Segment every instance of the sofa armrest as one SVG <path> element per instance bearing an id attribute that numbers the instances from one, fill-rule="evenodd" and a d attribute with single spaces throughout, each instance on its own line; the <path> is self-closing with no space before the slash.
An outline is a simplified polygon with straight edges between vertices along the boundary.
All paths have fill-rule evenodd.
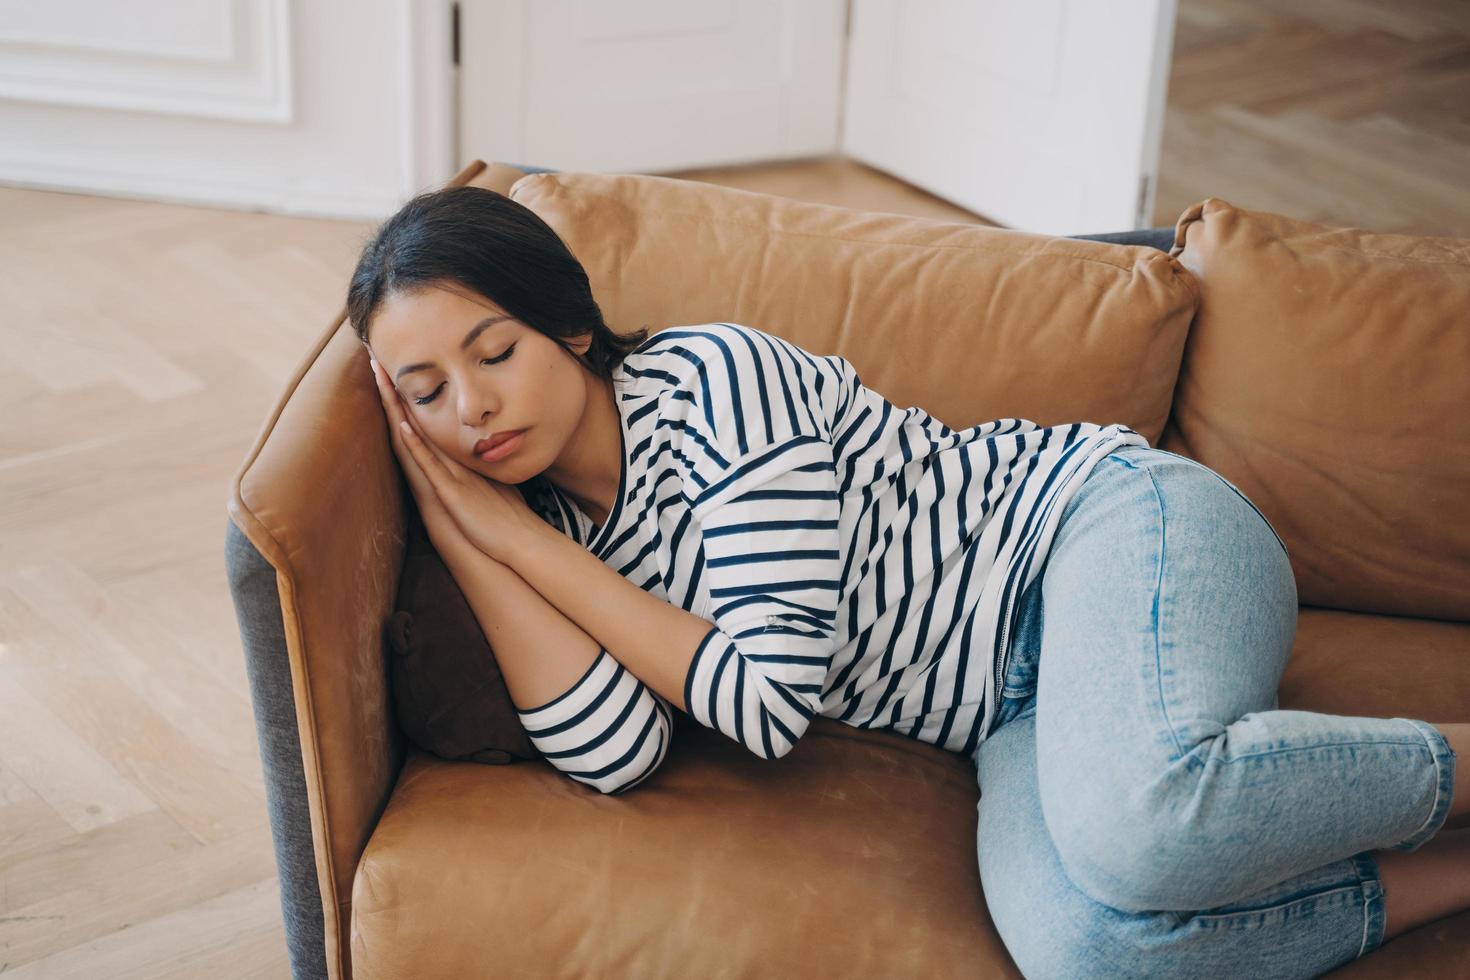
<path id="1" fill-rule="evenodd" d="M 350 895 L 356 864 L 392 789 L 404 755 L 404 741 L 392 719 L 381 625 L 391 613 L 405 546 L 405 488 L 395 466 L 364 350 L 340 318 L 318 344 L 282 395 L 236 478 L 229 504 L 229 519 L 274 570 L 296 722 L 321 906 L 329 977 L 350 977 L 345 958 Z M 285 681 L 278 677 L 258 682 L 279 688 Z M 269 705 L 256 703 L 260 723 Z M 382 439 L 361 438 L 382 429 Z"/>
<path id="2" fill-rule="evenodd" d="M 275 570 L 233 520 L 227 522 L 225 551 L 228 579 L 240 632 L 262 764 L 262 772 L 278 874 L 279 896 L 293 979 L 327 977 L 323 906 L 318 880 L 291 670 Z"/>
<path id="3" fill-rule="evenodd" d="M 227 564 L 249 670 L 294 974 L 320 976 L 325 952 L 325 976 L 350 978 L 349 937 L 352 884 L 360 857 L 391 793 L 406 754 L 406 742 L 393 717 L 382 625 L 391 614 L 404 557 L 407 487 L 394 459 L 364 350 L 347 322 L 345 307 L 308 353 L 269 415 L 234 479 L 228 502 Z M 445 186 L 471 183 L 504 192 L 525 172 L 510 165 L 473 161 Z M 302 870 L 314 866 L 315 890 Z"/>

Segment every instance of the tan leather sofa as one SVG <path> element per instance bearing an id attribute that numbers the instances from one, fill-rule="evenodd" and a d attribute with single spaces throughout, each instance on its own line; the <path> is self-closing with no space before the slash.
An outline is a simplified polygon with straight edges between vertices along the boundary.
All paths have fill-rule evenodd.
<path id="1" fill-rule="evenodd" d="M 1302 603 L 1296 647 L 1279 695 L 1282 708 L 1450 722 L 1470 716 L 1470 242 L 1327 230 L 1206 200 L 1179 217 L 1172 252 L 853 211 L 660 177 L 541 173 L 476 161 L 454 179 L 504 192 L 544 217 L 584 263 L 609 324 L 619 330 L 725 320 L 755 325 L 818 352 L 842 354 L 896 406 L 919 405 L 956 429 L 998 417 L 1128 423 L 1158 447 L 1202 460 L 1258 503 L 1288 545 Z M 407 745 L 393 721 L 380 627 L 391 610 L 404 549 L 405 503 L 363 350 L 339 315 L 292 377 L 232 485 L 227 543 L 261 734 L 294 971 L 337 978 L 841 976 L 849 978 L 1019 976 L 987 916 L 974 850 L 979 788 L 971 760 L 901 736 L 818 718 L 792 754 L 770 763 L 676 712 L 674 747 L 659 772 L 630 794 L 606 797 L 538 760 L 498 766 L 446 762 Z M 1412 930 L 1333 976 L 1470 976 L 1470 913 Z"/>

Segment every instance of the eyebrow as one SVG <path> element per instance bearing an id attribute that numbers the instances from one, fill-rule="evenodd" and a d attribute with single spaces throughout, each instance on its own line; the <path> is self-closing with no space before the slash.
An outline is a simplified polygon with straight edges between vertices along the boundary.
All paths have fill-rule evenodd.
<path id="1" fill-rule="evenodd" d="M 472 327 L 460 344 L 460 350 L 466 350 L 484 330 L 500 321 L 512 319 L 509 315 L 486 317 Z M 429 369 L 435 366 L 433 362 L 421 362 L 405 366 L 397 371 L 394 377 L 395 383 L 404 375 L 412 372 Z"/>

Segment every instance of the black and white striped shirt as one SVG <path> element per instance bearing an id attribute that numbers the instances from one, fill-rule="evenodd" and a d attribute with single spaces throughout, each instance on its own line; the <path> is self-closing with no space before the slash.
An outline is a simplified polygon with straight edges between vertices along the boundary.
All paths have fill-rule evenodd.
<path id="1" fill-rule="evenodd" d="M 1045 428 L 1010 417 L 954 431 L 918 407 L 900 409 L 863 384 L 846 358 L 815 355 L 772 334 L 741 324 L 714 323 L 664 328 L 627 356 L 613 374 L 622 425 L 624 465 L 615 505 L 601 528 L 543 475 L 520 486 L 535 511 L 638 586 L 716 624 L 696 650 L 684 688 L 688 715 L 767 759 L 789 752 L 817 714 L 857 727 L 887 729 L 967 756 L 974 750 L 998 706 L 1001 673 L 1020 594 L 1039 573 L 1064 508 L 1096 462 L 1122 445 L 1148 445 L 1144 437 L 1123 424 L 1076 423 Z M 534 745 L 565 774 L 609 794 L 634 787 L 656 769 L 669 751 L 673 709 L 604 649 L 580 680 L 549 703 L 517 713 Z"/>

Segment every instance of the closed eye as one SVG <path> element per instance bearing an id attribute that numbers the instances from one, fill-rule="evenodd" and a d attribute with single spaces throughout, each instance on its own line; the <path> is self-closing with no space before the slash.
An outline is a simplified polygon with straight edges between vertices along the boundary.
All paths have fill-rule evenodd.
<path id="1" fill-rule="evenodd" d="M 482 359 L 480 363 L 485 364 L 494 364 L 502 362 L 510 358 L 515 349 L 516 344 L 512 344 L 503 354 L 493 358 Z M 422 405 L 426 405 L 436 399 L 443 386 L 442 382 L 429 395 L 414 399 L 415 404 Z"/>

